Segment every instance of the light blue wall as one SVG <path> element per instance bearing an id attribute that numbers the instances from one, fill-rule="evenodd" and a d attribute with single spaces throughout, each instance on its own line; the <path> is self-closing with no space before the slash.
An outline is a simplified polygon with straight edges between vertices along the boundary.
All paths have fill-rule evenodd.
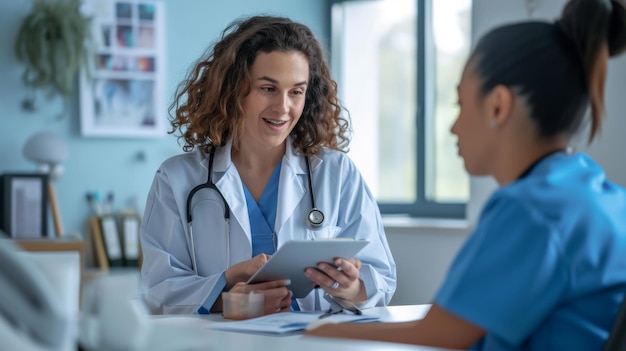
<path id="1" fill-rule="evenodd" d="M 36 166 L 24 158 L 22 151 L 23 145 L 30 136 L 39 131 L 53 131 L 66 139 L 70 152 L 63 176 L 55 184 L 65 233 L 74 232 L 84 234 L 86 219 L 92 213 L 85 199 L 87 191 L 95 190 L 105 193 L 112 190 L 115 194 L 117 207 L 125 206 L 136 196 L 142 211 L 154 172 L 162 160 L 181 151 L 174 136 L 165 135 L 161 138 L 145 139 L 94 138 L 80 136 L 78 94 L 69 98 L 69 112 L 61 119 L 56 116 L 64 110 L 61 100 L 40 101 L 37 112 L 31 113 L 21 110 L 20 103 L 27 92 L 21 81 L 23 65 L 18 62 L 13 53 L 13 44 L 19 25 L 30 9 L 31 1 L 25 0 L 0 1 L 0 173 L 34 171 Z M 240 16 L 262 13 L 286 16 L 310 26 L 325 46 L 329 47 L 329 0 L 299 0 L 295 1 L 277 0 L 235 0 L 227 1 L 205 0 L 162 0 L 165 9 L 166 47 L 166 74 L 163 106 L 169 105 L 175 87 L 182 78 L 192 62 L 214 41 L 229 22 Z M 142 162 L 135 157 L 139 153 L 144 153 L 146 157 Z M 51 221 L 49 230 L 54 231 Z"/>

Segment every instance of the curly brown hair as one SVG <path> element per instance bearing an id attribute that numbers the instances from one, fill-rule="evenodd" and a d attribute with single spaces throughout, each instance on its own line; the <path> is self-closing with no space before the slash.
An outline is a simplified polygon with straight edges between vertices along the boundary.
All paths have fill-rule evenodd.
<path id="1" fill-rule="evenodd" d="M 224 144 L 233 137 L 233 147 L 238 148 L 239 136 L 242 130 L 244 113 L 241 100 L 250 92 L 250 70 L 259 52 L 268 53 L 275 51 L 290 52 L 297 51 L 305 55 L 309 64 L 309 79 L 302 116 L 292 131 L 294 148 L 309 156 L 317 153 L 324 147 L 346 152 L 349 141 L 349 121 L 341 116 L 342 109 L 337 94 L 337 84 L 332 78 L 322 47 L 308 27 L 284 17 L 264 16 L 255 16 L 237 20 L 226 27 L 219 40 L 197 61 L 186 77 L 178 86 L 174 100 L 169 108 L 171 128 L 168 134 L 179 132 L 178 139 L 184 139 L 183 151 L 190 152 L 196 147 L 207 153 Z"/>

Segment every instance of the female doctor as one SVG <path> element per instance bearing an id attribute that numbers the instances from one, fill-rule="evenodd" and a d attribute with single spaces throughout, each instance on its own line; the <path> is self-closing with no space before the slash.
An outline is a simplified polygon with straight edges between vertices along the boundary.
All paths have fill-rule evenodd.
<path id="1" fill-rule="evenodd" d="M 395 263 L 389 249 L 377 204 L 357 169 L 344 152 L 348 143 L 348 121 L 340 116 L 342 109 L 338 101 L 336 84 L 332 78 L 321 46 L 308 27 L 285 18 L 256 16 L 234 22 L 225 29 L 219 41 L 199 61 L 179 86 L 172 106 L 171 134 L 177 132 L 186 153 L 165 160 L 157 171 L 149 193 L 140 232 L 143 253 L 142 278 L 142 296 L 152 313 L 204 313 L 221 311 L 221 292 L 263 291 L 265 295 L 265 313 L 284 311 L 326 309 L 329 303 L 322 296 L 324 292 L 338 300 L 364 308 L 388 304 L 396 288 Z M 281 280 L 249 285 L 245 283 L 281 245 L 291 239 L 336 238 L 368 239 L 369 243 L 354 259 L 338 258 L 333 262 L 320 264 L 303 272 L 317 288 L 302 299 L 292 299 L 288 281 Z"/>

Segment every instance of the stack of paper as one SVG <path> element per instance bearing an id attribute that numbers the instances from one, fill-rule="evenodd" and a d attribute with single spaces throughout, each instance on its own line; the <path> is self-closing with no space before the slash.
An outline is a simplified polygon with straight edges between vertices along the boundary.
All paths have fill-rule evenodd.
<path id="1" fill-rule="evenodd" d="M 322 314 L 318 312 L 313 313 L 309 312 L 286 312 L 282 313 L 273 314 L 246 320 L 229 322 L 211 323 L 210 327 L 214 329 L 231 331 L 254 332 L 279 333 L 284 333 L 302 330 L 310 323 L 319 319 Z M 379 317 L 363 315 L 339 314 L 334 314 L 323 318 L 336 323 L 347 322 L 374 322 L 379 320 Z"/>

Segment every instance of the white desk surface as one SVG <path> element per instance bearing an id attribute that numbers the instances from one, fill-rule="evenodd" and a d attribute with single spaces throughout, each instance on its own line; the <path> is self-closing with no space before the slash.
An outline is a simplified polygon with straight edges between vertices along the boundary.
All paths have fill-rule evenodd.
<path id="1" fill-rule="evenodd" d="M 203 345 L 202 349 L 215 351 L 228 350 L 268 350 L 279 351 L 283 350 L 314 351 L 326 350 L 365 351 L 432 351 L 445 349 L 390 343 L 358 340 L 336 339 L 304 336 L 300 333 L 293 333 L 282 335 L 274 335 L 212 330 L 207 327 L 209 323 L 225 322 L 220 315 L 212 314 L 213 315 L 157 316 L 151 317 L 152 331 L 148 350 L 171 350 L 175 349 L 196 350 L 197 345 Z M 397 322 L 413 320 L 423 318 L 431 305 L 411 305 L 409 306 L 400 306 L 378 307 L 364 310 L 365 314 L 379 316 L 382 321 Z M 189 349 L 179 343 L 185 339 L 189 344 Z"/>

